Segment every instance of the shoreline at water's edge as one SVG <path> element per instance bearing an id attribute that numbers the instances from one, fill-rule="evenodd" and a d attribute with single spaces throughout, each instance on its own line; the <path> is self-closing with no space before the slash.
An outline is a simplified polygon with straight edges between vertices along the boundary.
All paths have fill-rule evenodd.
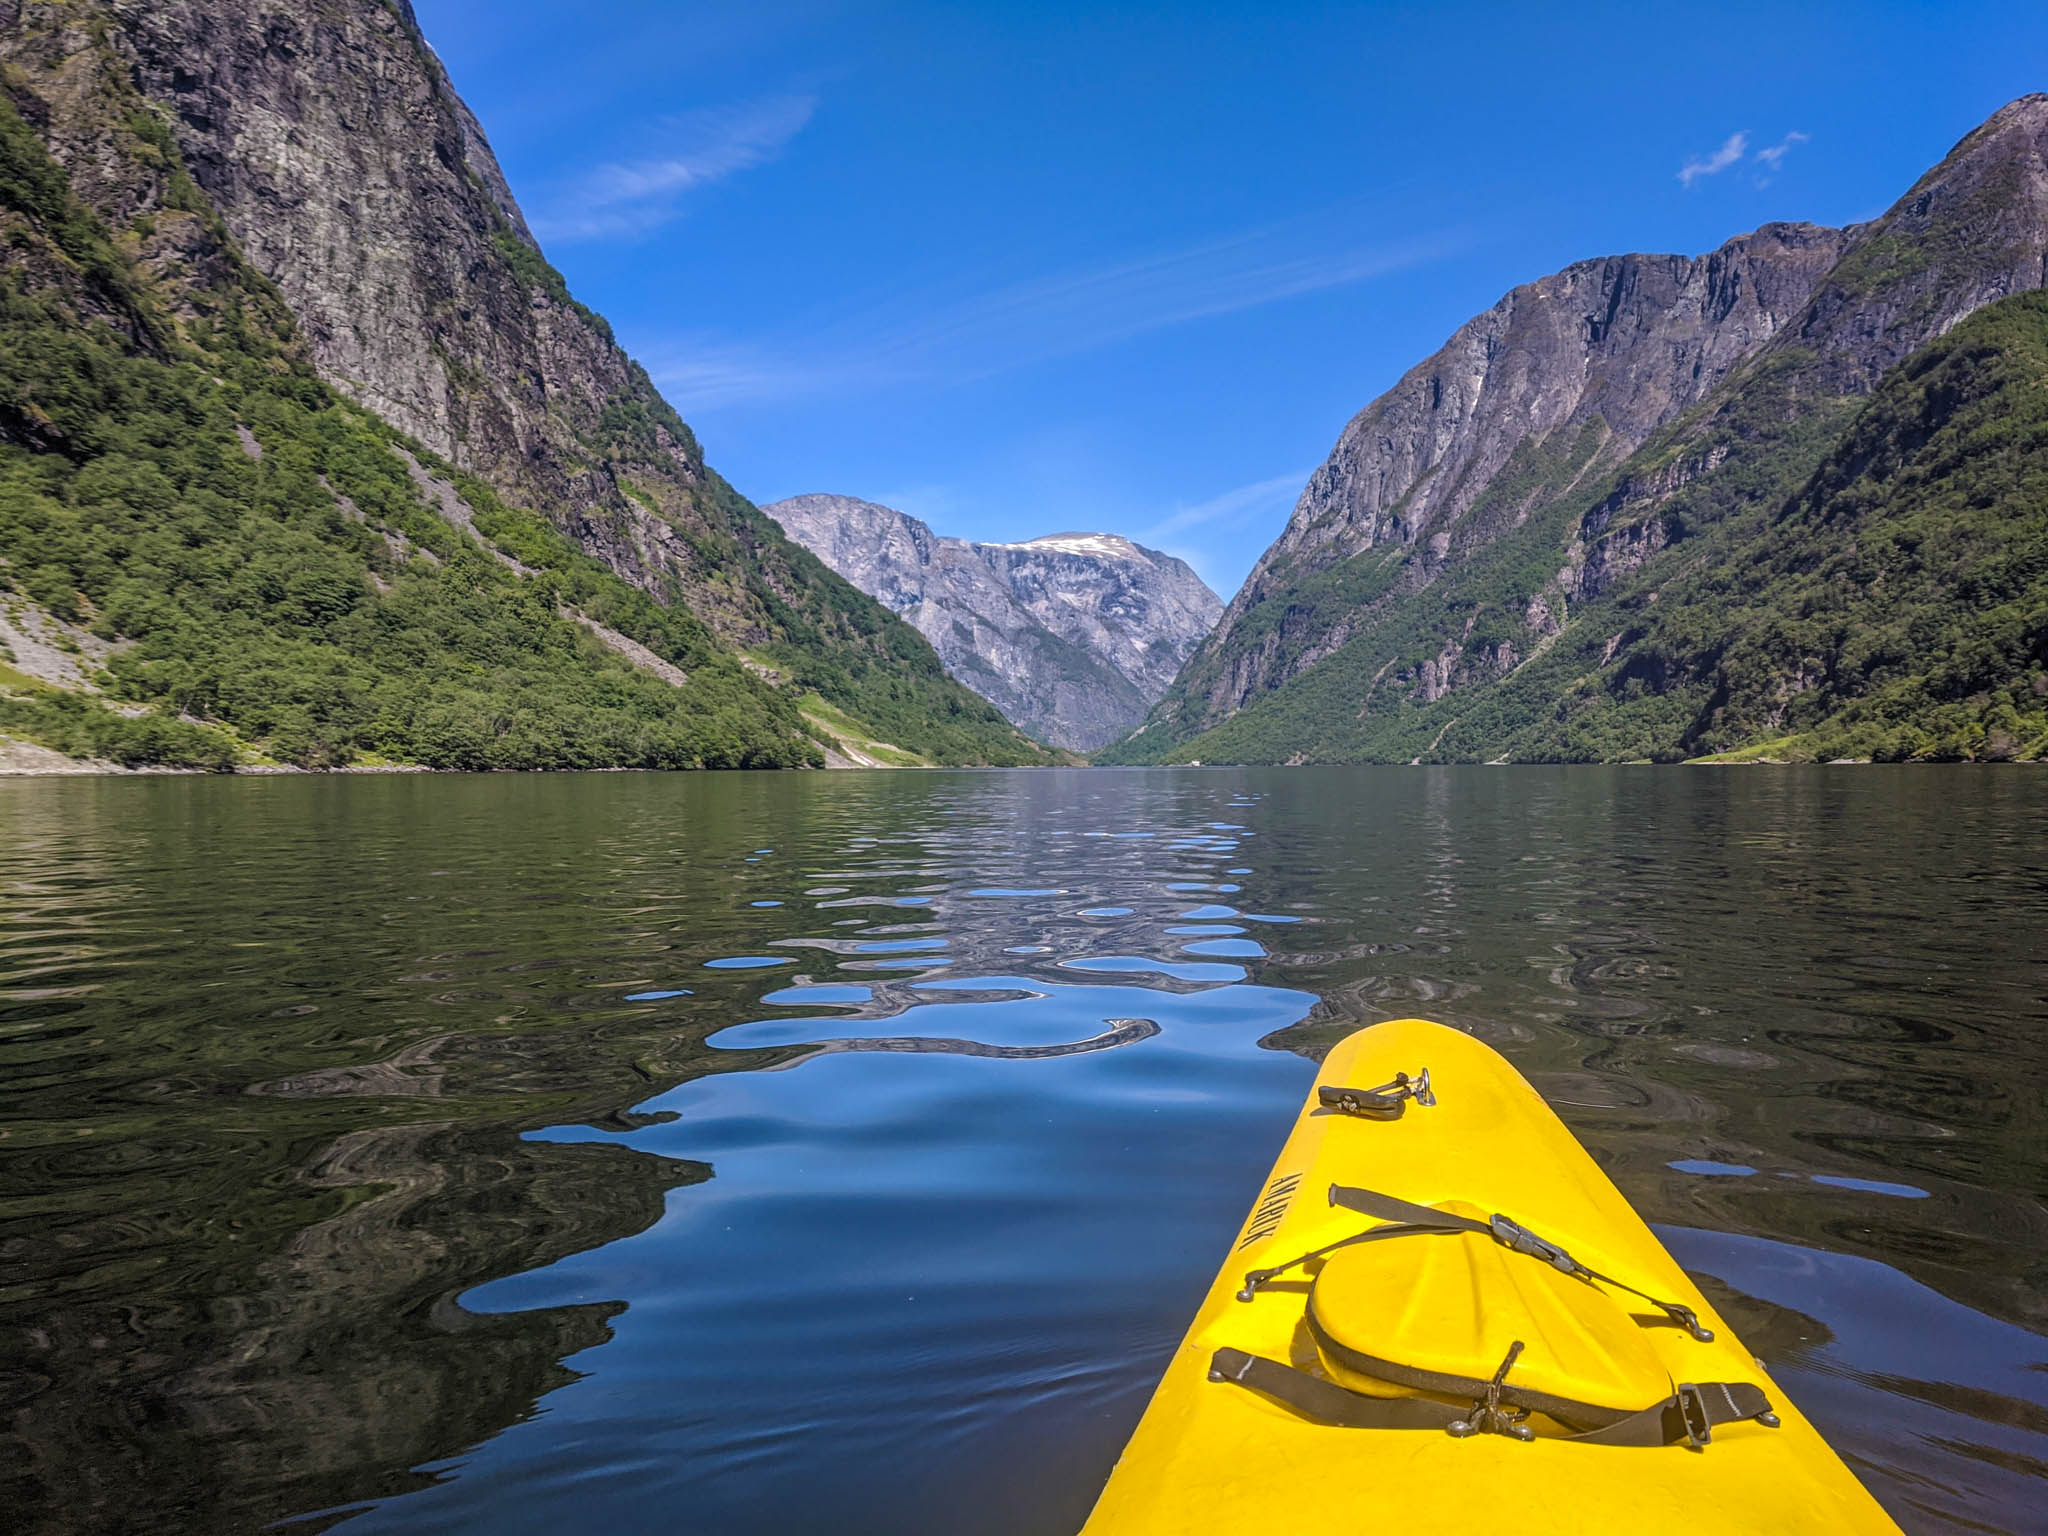
<path id="1" fill-rule="evenodd" d="M 882 765 L 834 764 L 825 769 L 678 769 L 623 767 L 544 769 L 440 769 L 410 764 L 348 765 L 325 769 L 306 769 L 288 765 L 248 765 L 222 771 L 153 765 L 131 768 L 107 761 L 70 759 L 54 753 L 55 764 L 27 766 L 5 760 L 5 749 L 13 744 L 0 743 L 0 781 L 92 777 L 294 777 L 412 775 L 450 776 L 503 775 L 555 776 L 645 774 L 868 772 L 1032 772 L 1065 767 L 1093 767 L 1098 765 L 967 765 L 909 768 Z M 1773 760 L 1733 764 L 1672 764 L 1664 765 L 1585 763 L 1378 765 L 1345 765 L 1363 767 L 1622 767 L 1688 767 L 1795 768 L 1875 766 L 1867 759 L 1809 763 L 1795 763 Z M 1894 767 L 1966 767 L 2026 765 L 1959 763 L 1908 763 L 1876 765 Z M 1133 765 L 1101 765 L 1106 772 L 1130 769 Z M 1153 765 L 1161 768 L 1184 769 L 1190 765 Z M 1218 769 L 1231 765 L 1204 765 Z"/>
<path id="2" fill-rule="evenodd" d="M 829 752 L 826 769 L 690 770 L 625 767 L 545 769 L 438 769 L 413 763 L 348 764 L 326 769 L 308 769 L 286 764 L 246 764 L 223 770 L 155 765 L 128 767 L 108 760 L 74 758 L 35 743 L 0 735 L 0 779 L 76 777 L 402 775 L 475 773 L 596 774 L 729 771 L 746 772 L 941 771 L 941 765 L 906 766 L 835 761 Z M 1505 763 L 1312 765 L 1372 767 L 1500 767 L 1531 766 L 1719 768 L 1874 766 L 1871 759 L 1836 759 L 1823 763 L 1800 763 L 1778 758 L 1755 757 L 1736 760 L 1703 758 L 1662 765 L 1648 763 L 1524 764 Z M 1998 764 L 1914 763 L 1879 766 L 2044 766 L 2048 759 L 2017 759 Z M 1080 763 L 1025 765 L 1033 768 L 1094 767 L 1113 769 L 1140 765 Z M 1219 764 L 1158 764 L 1168 768 L 1225 768 L 1249 765 Z M 964 765 L 952 771 L 970 771 L 988 765 Z"/>
<path id="3" fill-rule="evenodd" d="M 155 765 L 130 767 L 104 759 L 79 759 L 38 745 L 0 738 L 0 779 L 88 777 L 202 777 L 216 774 L 214 769 Z M 348 774 L 423 774 L 443 771 L 419 765 L 384 764 L 376 765 L 350 765 L 328 770 L 310 770 L 287 765 L 242 765 L 215 776 L 304 776 L 325 772 Z"/>
<path id="4" fill-rule="evenodd" d="M 703 772 L 830 772 L 867 770 L 889 772 L 932 771 L 945 765 L 856 764 L 829 752 L 825 769 L 785 768 L 727 770 L 642 768 L 638 767 L 483 769 L 439 769 L 424 765 L 396 763 L 351 764 L 322 769 L 309 769 L 287 764 L 241 764 L 225 770 L 159 765 L 126 766 L 106 759 L 76 758 L 36 743 L 0 735 L 0 779 L 87 777 L 386 775 L 492 773 L 545 774 Z M 1081 765 L 1053 763 L 1020 767 L 1064 767 Z M 965 765 L 957 771 L 970 771 L 989 765 Z"/>

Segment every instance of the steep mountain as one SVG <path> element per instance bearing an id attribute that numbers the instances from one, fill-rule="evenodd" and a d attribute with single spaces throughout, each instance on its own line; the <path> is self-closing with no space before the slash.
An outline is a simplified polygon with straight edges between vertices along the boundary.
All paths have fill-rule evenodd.
<path id="1" fill-rule="evenodd" d="M 0 6 L 0 62 L 10 115 L 7 286 L 12 396 L 0 406 L 0 469 L 35 505 L 0 522 L 0 569 L 27 628 L 69 623 L 115 645 L 102 686 L 121 706 L 112 714 L 71 696 L 9 707 L 57 745 L 150 755 L 153 740 L 225 725 L 232 748 L 322 763 L 369 755 L 493 765 L 803 761 L 824 751 L 888 761 L 1023 762 L 1046 756 L 945 673 L 924 640 L 796 545 L 706 466 L 693 435 L 538 251 L 483 137 L 401 0 L 8 1 Z M 228 590 L 268 560 L 281 575 L 318 566 L 332 593 L 309 608 Z M 450 688 L 445 741 L 414 720 L 406 678 Z M 169 534 L 209 549 L 202 576 L 166 563 L 155 544 Z M 166 482 L 143 497 L 104 489 L 144 464 Z M 428 612 L 405 607 L 421 579 L 447 587 Z M 129 423 L 142 397 L 164 422 L 139 434 Z M 200 517 L 200 489 L 226 502 Z"/>
<path id="2" fill-rule="evenodd" d="M 836 571 L 914 625 L 933 645 L 953 676 L 996 704 L 1011 721 L 1040 739 L 1079 752 L 1092 752 L 1138 725 L 1223 610 L 1221 602 L 1183 561 L 1109 534 L 1059 534 L 1016 544 L 980 543 L 936 535 L 923 521 L 890 508 L 848 497 L 806 494 L 762 509 Z"/>
<path id="3" fill-rule="evenodd" d="M 1828 465 L 1845 486 L 1858 481 L 1834 458 L 1857 433 L 1885 442 L 1902 465 L 1921 448 L 1897 403 L 1929 369 L 2011 403 L 2011 383 L 1996 369 L 1968 372 L 1935 343 L 1983 305 L 2042 286 L 2048 243 L 2048 97 L 2029 96 L 1999 111 L 1876 221 L 1841 231 L 1773 225 L 1701 259 L 1630 257 L 1583 264 L 1510 294 L 1352 422 L 1226 616 L 1139 733 L 1104 755 L 1111 760 L 1320 761 L 1679 759 L 1792 735 L 1772 751 L 1956 755 L 1972 739 L 1991 755 L 2042 749 L 1987 725 L 2014 688 L 2022 715 L 2042 660 L 2038 633 L 2013 641 L 1962 700 L 1947 697 L 1934 650 L 1832 660 L 1811 639 L 1758 650 L 1755 626 L 1769 618 L 1804 635 L 1814 596 L 1790 567 L 1827 568 L 1870 589 L 1835 594 L 1834 611 L 1875 622 L 1902 571 L 1864 542 L 1891 534 L 1810 500 Z M 2039 531 L 2024 502 L 2005 501 L 2001 517 L 1975 528 L 1968 570 L 1985 560 L 2009 576 Z M 1922 638 L 1968 624 L 1973 588 L 1920 588 Z M 1910 676 L 1929 685 L 1876 729 L 1850 702 Z M 1945 494 L 1980 478 L 1918 463 L 1913 475 Z M 1991 327 L 2001 354 L 2023 355 L 2024 314 Z M 1738 569 L 1755 589 L 1728 587 Z"/>

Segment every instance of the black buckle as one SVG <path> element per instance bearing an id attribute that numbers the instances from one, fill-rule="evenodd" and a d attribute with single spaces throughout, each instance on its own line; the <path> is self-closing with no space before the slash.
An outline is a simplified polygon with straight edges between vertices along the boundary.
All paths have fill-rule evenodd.
<path id="1" fill-rule="evenodd" d="M 1318 1090 L 1319 1103 L 1324 1108 L 1359 1117 L 1385 1121 L 1399 1119 L 1411 1097 L 1421 1107 L 1433 1107 L 1437 1102 L 1431 1085 L 1429 1069 L 1425 1068 L 1413 1080 L 1406 1072 L 1397 1072 L 1393 1080 L 1372 1089 L 1359 1089 L 1344 1087 L 1323 1087 Z"/>
<path id="2" fill-rule="evenodd" d="M 1502 1214 L 1494 1213 L 1488 1220 L 1495 1240 L 1512 1250 L 1538 1259 L 1570 1275 L 1578 1275 L 1583 1267 L 1563 1249 Z"/>
<path id="3" fill-rule="evenodd" d="M 1677 1388 L 1675 1396 L 1688 1447 L 1694 1450 L 1701 1450 L 1712 1441 L 1712 1422 L 1704 1395 L 1696 1384 L 1682 1382 Z"/>

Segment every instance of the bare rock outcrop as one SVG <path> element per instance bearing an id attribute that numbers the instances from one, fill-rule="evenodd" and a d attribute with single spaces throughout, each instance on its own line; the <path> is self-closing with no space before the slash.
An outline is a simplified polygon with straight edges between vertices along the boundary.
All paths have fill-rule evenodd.
<path id="1" fill-rule="evenodd" d="M 1012 544 L 980 543 L 938 535 L 919 518 L 851 497 L 805 494 L 763 508 L 824 562 L 923 632 L 956 678 L 997 705 L 1014 724 L 1056 746 L 1090 752 L 1119 737 L 1142 719 L 1222 611 L 1221 601 L 1184 562 L 1114 535 L 1069 532 Z"/>

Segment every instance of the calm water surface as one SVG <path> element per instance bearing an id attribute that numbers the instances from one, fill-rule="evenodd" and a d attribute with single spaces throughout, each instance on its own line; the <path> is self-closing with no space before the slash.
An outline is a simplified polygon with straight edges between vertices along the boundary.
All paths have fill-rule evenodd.
<path id="1" fill-rule="evenodd" d="M 2048 1529 L 2048 777 L 2023 769 L 1313 770 L 0 782 L 0 1524 L 19 1531 L 674 1532 L 1074 1532 L 1293 1120 L 1323 1048 L 1360 1024 L 1417 1013 L 1473 1030 L 1527 1072 L 1909 1532 Z"/>

